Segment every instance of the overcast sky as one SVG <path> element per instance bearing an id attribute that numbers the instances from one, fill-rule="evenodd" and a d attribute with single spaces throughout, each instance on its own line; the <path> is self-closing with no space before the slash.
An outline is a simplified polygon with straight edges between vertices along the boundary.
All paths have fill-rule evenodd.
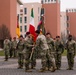
<path id="1" fill-rule="evenodd" d="M 67 7 L 68 8 L 76 8 L 76 0 L 61 0 L 61 11 L 65 11 Z M 27 2 L 25 3 L 30 2 L 40 2 L 42 0 L 20 0 L 24 3 Z"/>

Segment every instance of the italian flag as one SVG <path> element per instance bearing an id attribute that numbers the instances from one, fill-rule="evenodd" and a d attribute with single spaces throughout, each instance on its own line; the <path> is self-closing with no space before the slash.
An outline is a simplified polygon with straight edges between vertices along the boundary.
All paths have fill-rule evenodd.
<path id="1" fill-rule="evenodd" d="M 31 10 L 31 17 L 30 22 L 29 31 L 32 35 L 34 39 L 34 42 L 36 40 L 36 36 L 35 29 L 34 19 L 34 15 L 33 8 Z"/>

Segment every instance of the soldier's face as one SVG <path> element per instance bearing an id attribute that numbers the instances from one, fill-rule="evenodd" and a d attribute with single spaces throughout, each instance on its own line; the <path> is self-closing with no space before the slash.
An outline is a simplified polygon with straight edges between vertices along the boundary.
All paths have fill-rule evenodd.
<path id="1" fill-rule="evenodd" d="M 16 39 L 13 40 L 16 41 Z"/>
<path id="2" fill-rule="evenodd" d="M 60 40 L 60 38 L 56 38 L 56 40 Z"/>
<path id="3" fill-rule="evenodd" d="M 50 37 L 49 33 L 48 35 L 46 35 L 47 38 L 51 38 Z"/>
<path id="4" fill-rule="evenodd" d="M 30 34 L 29 33 L 28 38 L 30 38 Z"/>
<path id="5" fill-rule="evenodd" d="M 71 41 L 72 39 L 72 37 L 69 37 L 68 40 Z"/>
<path id="6" fill-rule="evenodd" d="M 20 41 L 24 40 L 22 39 L 24 38 L 20 37 Z"/>

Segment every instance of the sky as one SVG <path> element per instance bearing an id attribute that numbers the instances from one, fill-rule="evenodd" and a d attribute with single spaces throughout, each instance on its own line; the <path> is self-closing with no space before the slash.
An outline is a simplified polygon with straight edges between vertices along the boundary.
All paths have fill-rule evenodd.
<path id="1" fill-rule="evenodd" d="M 76 8 L 76 0 L 60 0 L 61 2 L 61 11 L 64 11 L 68 8 Z M 31 2 L 40 2 L 42 0 L 20 0 L 24 3 Z"/>

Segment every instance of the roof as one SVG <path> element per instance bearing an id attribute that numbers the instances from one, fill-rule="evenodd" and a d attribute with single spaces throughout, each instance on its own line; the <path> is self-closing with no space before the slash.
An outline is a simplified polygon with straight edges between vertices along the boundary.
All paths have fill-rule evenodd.
<path id="1" fill-rule="evenodd" d="M 19 0 L 16 1 L 21 5 L 23 5 L 23 3 Z"/>

